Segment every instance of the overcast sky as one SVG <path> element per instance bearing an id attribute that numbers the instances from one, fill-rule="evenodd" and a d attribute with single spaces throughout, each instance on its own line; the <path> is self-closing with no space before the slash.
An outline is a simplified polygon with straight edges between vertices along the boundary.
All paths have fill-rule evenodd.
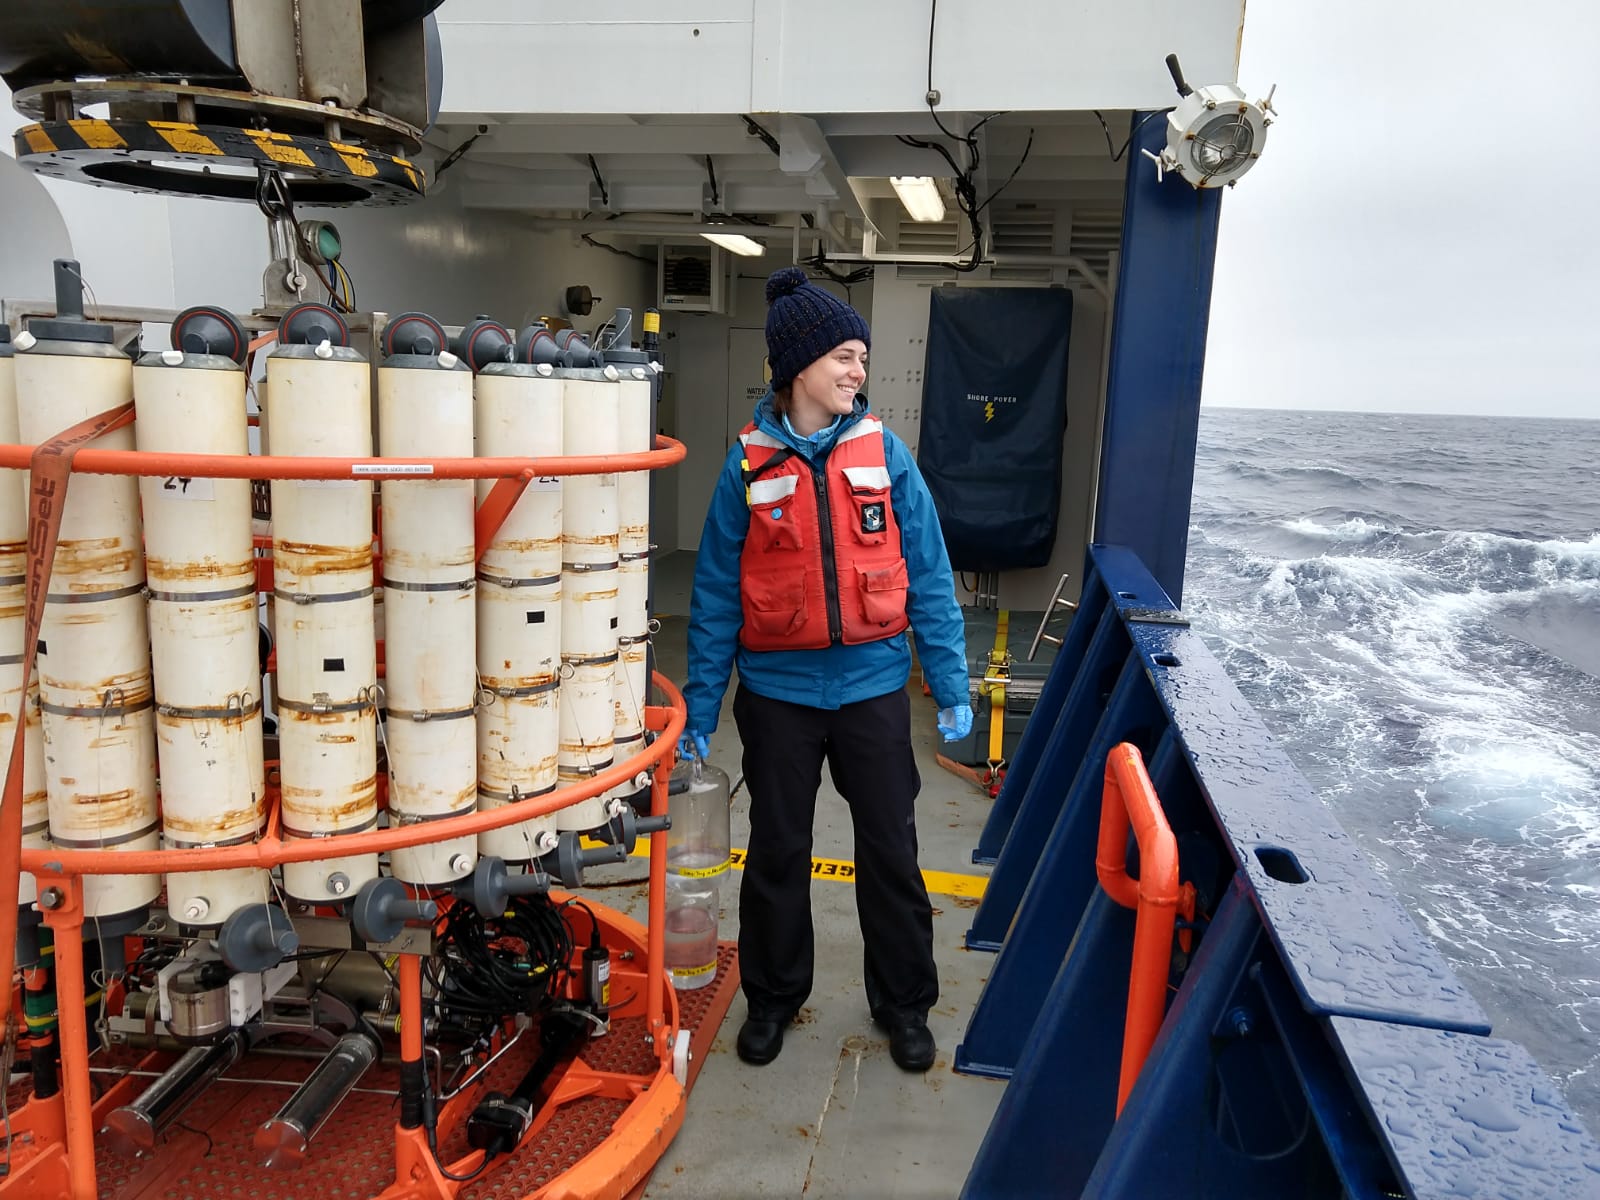
<path id="1" fill-rule="evenodd" d="M 1513 5 L 1471 0 L 1353 0 L 1335 5 L 1313 0 L 1249 0 L 1239 84 L 1254 98 L 1276 81 L 1280 120 L 1272 127 L 1263 160 L 1224 199 L 1206 373 L 1205 403 L 1249 406 L 1600 417 L 1600 5 L 1591 0 L 1525 0 Z"/>

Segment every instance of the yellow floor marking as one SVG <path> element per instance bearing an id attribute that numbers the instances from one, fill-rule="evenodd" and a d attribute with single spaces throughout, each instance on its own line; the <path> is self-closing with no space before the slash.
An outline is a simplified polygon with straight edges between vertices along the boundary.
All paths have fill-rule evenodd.
<path id="1" fill-rule="evenodd" d="M 922 874 L 928 892 L 933 895 L 981 899 L 989 877 L 951 872 L 924 870 Z M 811 861 L 811 873 L 813 877 L 848 883 L 855 883 L 856 867 L 852 861 L 813 857 Z M 743 869 L 747 851 L 736 847 L 730 851 L 731 864 L 736 869 Z M 633 850 L 633 857 L 649 858 L 648 842 L 642 838 Z M 602 844 L 586 837 L 582 840 L 585 847 L 593 847 Z"/>

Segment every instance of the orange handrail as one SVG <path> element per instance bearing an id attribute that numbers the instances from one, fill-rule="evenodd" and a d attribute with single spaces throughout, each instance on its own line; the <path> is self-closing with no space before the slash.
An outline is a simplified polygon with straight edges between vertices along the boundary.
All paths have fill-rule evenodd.
<path id="1" fill-rule="evenodd" d="M 84 449 L 75 456 L 72 469 L 76 473 L 162 477 L 343 480 L 358 479 L 474 479 L 605 474 L 658 469 L 683 461 L 687 449 L 676 439 L 657 434 L 655 450 L 616 454 L 550 457 L 456 457 L 434 458 L 330 457 L 178 453 L 129 450 Z M 35 446 L 4 444 L 0 446 L 0 468 L 28 469 Z"/>
<path id="2" fill-rule="evenodd" d="M 1121 742 L 1109 752 L 1105 771 L 1095 867 L 1101 888 L 1121 907 L 1136 909 L 1133 961 L 1130 973 L 1117 1104 L 1119 1115 L 1147 1058 L 1164 1019 L 1174 929 L 1182 893 L 1188 892 L 1187 905 L 1192 911 L 1192 885 L 1180 885 L 1177 844 L 1136 746 Z M 1127 874 L 1126 850 L 1130 821 L 1139 851 L 1140 875 L 1136 881 Z"/>

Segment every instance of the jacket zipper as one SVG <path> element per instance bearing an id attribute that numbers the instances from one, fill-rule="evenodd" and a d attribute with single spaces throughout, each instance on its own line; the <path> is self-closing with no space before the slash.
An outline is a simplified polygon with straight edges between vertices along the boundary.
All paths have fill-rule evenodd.
<path id="1" fill-rule="evenodd" d="M 835 645 L 842 643 L 842 623 L 831 514 L 825 481 L 826 463 L 821 468 L 811 467 L 810 471 L 816 492 L 826 601 L 829 626 L 830 644 Z"/>

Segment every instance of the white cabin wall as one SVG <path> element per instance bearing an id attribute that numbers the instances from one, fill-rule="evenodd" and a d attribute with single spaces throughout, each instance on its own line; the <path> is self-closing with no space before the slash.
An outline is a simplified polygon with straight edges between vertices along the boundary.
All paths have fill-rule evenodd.
<path id="1" fill-rule="evenodd" d="M 1043 610 L 1063 573 L 1071 573 L 1066 599 L 1077 599 L 1085 550 L 1092 526 L 1096 464 L 1102 418 L 1107 307 L 1099 292 L 1073 282 L 1073 311 L 1067 365 L 1067 427 L 1063 436 L 1062 493 L 1055 542 L 1049 562 L 1044 567 L 1000 574 L 1000 606 L 1008 609 Z M 1049 286 L 1049 280 L 994 279 L 984 269 L 952 280 L 939 280 L 881 265 L 875 277 L 873 313 L 873 408 L 915 450 L 919 441 L 931 288 L 939 286 Z M 971 603 L 975 597 L 958 589 L 962 603 Z M 1057 272 L 1057 283 L 1065 279 L 1065 272 Z"/>
<path id="2" fill-rule="evenodd" d="M 825 113 L 922 111 L 928 83 L 929 6 L 925 0 L 620 0 L 601 6 L 512 5 L 502 0 L 451 0 L 438 13 L 445 58 L 444 113 Z M 1245 0 L 944 0 L 933 35 L 933 79 L 947 111 L 1158 108 L 1171 103 L 1172 85 L 1162 60 L 1177 51 L 1190 79 L 1235 79 Z"/>

